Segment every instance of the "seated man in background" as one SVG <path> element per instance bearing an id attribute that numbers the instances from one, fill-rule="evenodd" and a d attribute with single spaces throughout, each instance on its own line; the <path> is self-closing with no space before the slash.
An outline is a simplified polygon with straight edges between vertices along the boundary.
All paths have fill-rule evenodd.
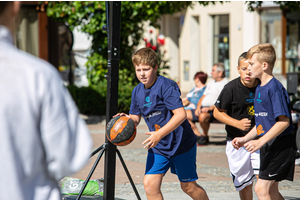
<path id="1" fill-rule="evenodd" d="M 194 77 L 195 87 L 188 93 L 186 97 L 182 99 L 184 107 L 184 108 L 186 111 L 188 121 L 189 121 L 194 132 L 198 139 L 201 135 L 201 134 L 193 122 L 194 121 L 198 121 L 198 116 L 195 115 L 195 111 L 196 107 L 206 88 L 206 86 L 205 84 L 207 80 L 208 75 L 206 73 L 202 72 L 197 72 Z"/>
<path id="2" fill-rule="evenodd" d="M 212 77 L 213 80 L 212 80 L 208 83 L 203 95 L 200 99 L 197 105 L 197 107 L 195 111 L 195 115 L 199 117 L 198 118 L 200 125 L 203 130 L 203 134 L 198 138 L 197 143 L 200 145 L 204 145 L 208 143 L 209 141 L 208 135 L 208 131 L 210 126 L 210 121 L 211 123 L 214 119 L 213 114 L 214 105 L 218 97 L 224 86 L 224 85 L 228 83 L 228 79 L 225 76 L 225 68 L 223 63 L 217 63 L 213 65 L 211 73 Z"/>

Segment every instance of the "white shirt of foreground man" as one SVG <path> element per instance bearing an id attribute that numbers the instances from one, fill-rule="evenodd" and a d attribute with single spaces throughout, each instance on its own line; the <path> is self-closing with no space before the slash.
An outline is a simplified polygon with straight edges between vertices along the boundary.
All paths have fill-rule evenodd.
<path id="1" fill-rule="evenodd" d="M 87 162 L 90 156 L 92 148 L 92 139 L 85 123 L 78 114 L 78 110 L 66 88 L 63 85 L 60 77 L 55 68 L 46 62 L 30 55 L 19 50 L 13 45 L 12 34 L 13 30 L 8 27 L 0 25 L 0 92 L 1 96 L 0 105 L 0 157 L 2 160 L 0 166 L 0 195 L 1 200 L 6 200 L 10 199 L 19 200 L 56 200 L 61 199 L 58 185 L 58 181 L 65 176 L 73 174 L 82 168 Z M 0 19 L 4 17 L 0 15 Z"/>

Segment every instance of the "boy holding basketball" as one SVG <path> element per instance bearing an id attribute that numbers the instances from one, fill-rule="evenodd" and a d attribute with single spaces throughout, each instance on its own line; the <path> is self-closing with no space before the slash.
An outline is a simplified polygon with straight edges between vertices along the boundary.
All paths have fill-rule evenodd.
<path id="1" fill-rule="evenodd" d="M 195 182 L 198 178 L 196 170 L 196 136 L 193 132 L 189 123 L 186 118 L 186 114 L 180 96 L 180 90 L 177 84 L 173 81 L 162 76 L 157 75 L 158 66 L 157 55 L 151 48 L 141 48 L 133 54 L 132 59 L 137 77 L 141 83 L 136 86 L 133 91 L 129 115 L 137 127 L 142 115 L 150 131 L 145 133 L 150 136 L 142 143 L 148 151 L 144 181 L 143 180 L 147 199 L 162 200 L 161 185 L 164 174 L 171 168 L 171 172 L 177 175 L 181 185 L 182 190 L 193 199 L 208 200 L 208 197 L 204 189 Z M 120 113 L 115 116 L 122 115 L 127 115 L 123 113 Z"/>
<path id="2" fill-rule="evenodd" d="M 255 179 L 255 175 L 258 175 L 259 169 L 259 150 L 251 154 L 245 148 L 235 149 L 230 142 L 236 137 L 242 137 L 248 133 L 248 131 L 252 129 L 255 124 L 254 117 L 254 98 L 256 86 L 259 84 L 259 80 L 251 77 L 248 68 L 247 70 L 249 64 L 246 58 L 247 52 L 244 52 L 239 56 L 237 69 L 240 75 L 241 76 L 231 81 L 226 85 L 224 87 L 216 101 L 215 108 L 213 113 L 215 118 L 226 125 L 227 138 L 226 151 L 230 171 L 236 191 L 239 191 L 240 200 L 252 200 L 253 198 L 252 186 Z"/>
<path id="3" fill-rule="evenodd" d="M 295 162 L 295 141 L 292 134 L 293 126 L 291 122 L 291 106 L 287 92 L 280 82 L 271 74 L 276 60 L 275 48 L 270 44 L 259 44 L 254 46 L 248 51 L 247 56 L 249 64 L 248 69 L 252 78 L 259 78 L 261 82 L 257 87 L 255 94 L 254 104 L 255 116 L 255 122 L 256 126 L 245 136 L 240 138 L 237 137 L 233 139 L 232 143 L 234 147 L 238 149 L 242 146 L 247 150 L 252 153 L 260 149 L 260 164 L 259 177 L 255 187 L 255 191 L 259 199 L 260 200 L 280 199 L 284 200 L 278 189 L 278 183 L 284 179 L 292 181 L 294 172 Z M 252 140 L 258 136 L 258 140 Z"/>

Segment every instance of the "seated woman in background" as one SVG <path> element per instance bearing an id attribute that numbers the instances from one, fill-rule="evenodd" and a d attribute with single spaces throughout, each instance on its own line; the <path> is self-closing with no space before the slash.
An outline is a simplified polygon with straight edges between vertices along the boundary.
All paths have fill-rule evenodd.
<path id="1" fill-rule="evenodd" d="M 196 135 L 200 137 L 202 135 L 196 127 L 194 123 L 192 123 L 190 122 L 197 121 L 198 121 L 198 116 L 195 115 L 195 110 L 198 102 L 202 96 L 204 92 L 206 87 L 205 83 L 206 83 L 208 75 L 206 73 L 202 72 L 197 72 L 194 77 L 195 87 L 188 93 L 186 97 L 182 99 L 183 103 L 185 109 L 187 114 L 187 118 L 190 123 L 193 130 Z"/>

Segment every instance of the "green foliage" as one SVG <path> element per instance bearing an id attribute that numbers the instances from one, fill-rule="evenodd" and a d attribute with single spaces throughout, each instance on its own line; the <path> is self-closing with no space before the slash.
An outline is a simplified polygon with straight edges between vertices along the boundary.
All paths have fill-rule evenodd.
<path id="1" fill-rule="evenodd" d="M 106 113 L 107 83 L 106 79 L 100 81 L 95 85 L 91 85 L 87 87 L 78 87 L 74 85 L 70 85 L 67 87 L 77 106 L 80 112 L 80 113 L 88 115 L 105 115 Z M 124 76 L 127 72 L 120 71 L 120 76 L 123 80 L 119 82 L 118 89 L 118 112 L 123 112 L 128 113 L 130 108 L 131 99 L 131 95 L 134 85 L 132 84 L 126 84 Z"/>
<path id="2" fill-rule="evenodd" d="M 91 54 L 86 64 L 88 71 L 87 76 L 90 86 L 79 88 L 75 86 L 69 86 L 68 88 L 76 103 L 81 113 L 94 115 L 105 114 L 107 82 L 104 76 L 107 72 L 107 33 L 102 30 L 102 26 L 106 24 L 106 9 L 104 1 L 49 1 L 47 8 L 47 15 L 53 19 L 67 24 L 72 31 L 76 26 L 80 26 L 82 32 L 88 33 L 92 38 L 92 47 Z M 157 22 L 161 15 L 166 14 L 171 14 L 185 9 L 193 4 L 192 2 L 181 2 L 161 1 L 157 2 L 153 1 L 138 1 L 134 2 L 126 1 L 122 1 L 121 6 L 121 32 L 119 69 L 118 112 L 128 112 L 130 108 L 131 97 L 131 93 L 134 87 L 139 82 L 135 76 L 134 68 L 132 64 L 131 57 L 132 53 L 136 50 L 135 47 L 140 43 L 144 28 L 143 25 L 144 20 L 149 20 L 151 25 L 158 27 Z M 166 62 L 162 62 L 163 66 L 167 66 Z"/>
<path id="3" fill-rule="evenodd" d="M 88 33 L 93 38 L 91 55 L 86 64 L 88 71 L 87 77 L 90 83 L 90 87 L 78 88 L 69 85 L 69 89 L 77 104 L 81 112 L 87 114 L 101 114 L 105 113 L 106 97 L 106 80 L 104 76 L 107 72 L 107 33 L 102 30 L 102 26 L 106 24 L 106 12 L 105 1 L 47 1 L 42 4 L 47 5 L 47 15 L 53 19 L 67 24 L 72 31 L 76 26 L 80 26 L 82 32 Z M 179 11 L 185 10 L 189 7 L 193 7 L 197 3 L 205 7 L 210 4 L 223 3 L 223 1 L 200 1 L 196 2 L 188 1 L 121 1 L 121 40 L 120 44 L 119 83 L 119 111 L 124 111 L 129 109 L 132 88 L 138 81 L 135 76 L 134 69 L 131 60 L 131 56 L 140 42 L 142 38 L 144 28 L 142 22 L 149 20 L 151 25 L 155 27 L 160 27 L 157 23 L 161 16 L 167 14 L 172 14 Z M 274 3 L 279 5 L 281 9 L 294 11 L 299 10 L 300 2 L 294 1 L 274 1 Z M 246 1 L 249 11 L 262 6 L 262 1 Z M 160 67 L 159 72 L 163 74 L 164 69 L 168 68 L 168 60 L 162 60 L 162 55 L 159 53 Z"/>
<path id="4" fill-rule="evenodd" d="M 71 30 L 73 30 L 75 26 L 80 26 L 82 31 L 93 37 L 91 55 L 86 63 L 88 70 L 88 79 L 90 84 L 93 85 L 105 79 L 104 76 L 107 71 L 107 33 L 102 30 L 102 26 L 106 24 L 106 12 L 105 1 L 47 1 L 47 15 L 53 19 L 68 24 Z M 203 6 L 206 6 L 210 4 L 223 3 L 229 1 L 200 1 L 196 2 L 188 1 L 121 1 L 121 32 L 120 55 L 120 70 L 127 69 L 125 78 L 130 77 L 134 84 L 136 80 L 133 66 L 132 68 L 131 57 L 132 53 L 136 50 L 135 47 L 140 43 L 144 28 L 142 22 L 149 20 L 151 25 L 155 27 L 160 27 L 157 23 L 161 16 L 167 14 L 172 14 L 179 11 L 185 10 L 189 7 L 193 7 L 197 3 Z M 300 2 L 294 1 L 274 1 L 274 3 L 279 5 L 281 9 L 299 10 Z M 246 1 L 249 10 L 253 10 L 256 8 L 261 7 L 262 1 Z"/>
<path id="5" fill-rule="evenodd" d="M 93 37 L 92 46 L 92 51 L 87 63 L 88 73 L 88 80 L 91 85 L 96 85 L 105 79 L 104 76 L 107 71 L 107 33 L 102 30 L 102 26 L 106 24 L 106 9 L 104 1 L 65 1 L 55 2 L 49 1 L 47 8 L 47 15 L 53 19 L 58 21 L 67 23 L 72 31 L 75 26 L 80 26 L 82 31 L 89 34 Z M 127 75 L 123 77 L 128 80 L 126 82 L 137 83 L 131 60 L 131 54 L 135 51 L 135 47 L 139 44 L 143 33 L 143 26 L 142 22 L 145 20 L 149 20 L 154 27 L 158 27 L 157 22 L 161 15 L 165 14 L 169 14 L 186 9 L 189 6 L 193 5 L 193 3 L 189 1 L 185 2 L 179 1 L 138 1 L 134 2 L 130 1 L 122 1 L 121 6 L 121 31 L 120 54 L 120 69 Z"/>
<path id="6" fill-rule="evenodd" d="M 134 78 L 135 80 L 132 79 L 132 77 L 127 77 L 127 80 L 126 77 L 127 75 L 129 70 L 128 69 L 124 69 L 119 71 L 119 76 L 118 95 L 118 111 L 121 112 L 128 113 L 130 109 L 131 99 L 131 95 L 133 90 L 136 85 L 137 84 L 133 84 L 133 82 L 137 82 L 135 75 Z"/>
<path id="7" fill-rule="evenodd" d="M 88 115 L 101 115 L 105 114 L 106 110 L 106 94 L 105 94 L 100 91 L 106 90 L 106 86 L 101 88 L 98 88 L 94 86 L 84 87 L 82 87 L 78 88 L 78 87 L 74 85 L 70 85 L 67 87 L 77 106 L 80 112 L 80 113 Z"/>
<path id="8" fill-rule="evenodd" d="M 68 87 L 81 112 L 85 114 L 104 114 L 106 103 L 106 80 L 104 76 L 107 72 L 107 33 L 102 30 L 103 25 L 106 25 L 106 12 L 105 1 L 48 1 L 43 3 L 47 8 L 46 12 L 49 17 L 57 21 L 66 23 L 72 31 L 76 26 L 80 26 L 82 32 L 88 33 L 92 38 L 92 49 L 91 54 L 86 64 L 88 71 L 87 75 L 90 85 L 89 87 L 78 88 L 75 86 Z M 121 40 L 120 44 L 119 83 L 119 112 L 129 110 L 129 106 L 133 87 L 138 81 L 135 76 L 134 69 L 132 65 L 131 58 L 132 53 L 136 50 L 136 46 L 140 43 L 144 28 L 142 22 L 149 20 L 151 25 L 155 27 L 160 27 L 157 23 L 161 16 L 167 14 L 172 14 L 179 11 L 185 10 L 189 7 L 193 7 L 197 3 L 205 7 L 210 4 L 223 3 L 223 1 L 200 1 L 196 2 L 188 1 L 122 1 L 121 6 Z M 300 1 L 274 1 L 274 3 L 279 5 L 281 9 L 294 11 L 299 10 Z M 262 1 L 246 1 L 249 11 L 262 6 Z M 159 70 L 163 74 L 163 69 L 168 68 L 168 60 L 161 60 L 162 56 L 159 55 L 161 65 Z"/>
<path id="9" fill-rule="evenodd" d="M 72 85 L 68 87 L 81 113 L 94 115 L 105 114 L 107 82 L 104 76 L 107 72 L 107 33 L 101 30 L 106 23 L 106 9 L 104 1 L 48 1 L 46 10 L 48 17 L 60 22 L 66 23 L 72 31 L 78 25 L 82 32 L 88 33 L 92 38 L 92 47 L 91 54 L 86 65 L 88 69 L 87 77 L 91 86 L 79 88 Z M 186 1 L 122 1 L 121 6 L 121 33 L 119 71 L 119 85 L 118 112 L 128 112 L 131 100 L 131 93 L 134 86 L 138 83 L 131 60 L 131 56 L 141 41 L 144 29 L 142 21 L 149 20 L 151 25 L 155 27 L 160 27 L 157 23 L 161 16 L 167 14 L 172 14 L 179 11 L 186 10 L 189 6 L 193 7 L 196 2 Z M 168 68 L 168 60 L 162 60 L 162 55 L 158 52 L 159 56 L 160 66 L 159 72 L 164 75 L 164 69 Z M 200 5 L 206 6 L 210 4 L 214 4 L 219 1 L 198 1 Z"/>

